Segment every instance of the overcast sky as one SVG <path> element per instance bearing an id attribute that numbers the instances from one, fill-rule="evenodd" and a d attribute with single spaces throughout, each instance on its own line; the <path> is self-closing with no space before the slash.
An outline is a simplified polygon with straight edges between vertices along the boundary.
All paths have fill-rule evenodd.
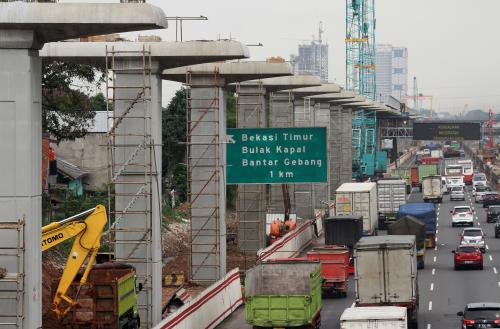
<path id="1" fill-rule="evenodd" d="M 500 30 L 500 0 L 376 0 L 376 17 L 377 21 L 376 42 L 408 47 L 409 64 L 408 87 L 412 95 L 413 76 L 417 76 L 420 93 L 434 96 L 434 110 L 459 112 L 465 109 L 490 108 L 500 113 L 500 66 L 498 34 Z M 262 60 L 271 56 L 281 56 L 289 59 L 290 54 L 297 52 L 297 44 L 317 34 L 319 21 L 323 21 L 324 37 L 329 45 L 329 79 L 343 85 L 345 80 L 345 0 L 255 0 L 251 1 L 231 0 L 186 0 L 180 1 L 148 0 L 147 2 L 161 7 L 168 16 L 191 16 L 206 15 L 209 21 L 184 23 L 184 40 L 203 39 L 232 38 L 247 44 L 262 43 L 263 47 L 251 47 L 251 60 Z M 150 32 L 161 36 L 165 40 L 175 40 L 175 23 L 167 30 Z M 167 103 L 177 85 L 167 84 L 163 101 Z M 77 2 L 72 0 L 61 0 L 60 2 Z"/>

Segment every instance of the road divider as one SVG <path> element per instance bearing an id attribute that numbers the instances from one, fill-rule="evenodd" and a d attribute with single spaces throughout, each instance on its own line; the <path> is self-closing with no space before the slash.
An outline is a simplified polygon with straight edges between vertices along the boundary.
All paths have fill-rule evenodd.
<path id="1" fill-rule="evenodd" d="M 313 238 L 315 237 L 313 221 L 309 220 L 299 225 L 298 225 L 296 229 L 288 233 L 266 248 L 259 250 L 257 254 L 257 261 L 262 261 L 279 258 L 284 258 L 295 257 L 308 246 L 312 243 Z"/>
<path id="2" fill-rule="evenodd" d="M 156 329 L 182 329 L 201 328 L 210 329 L 214 328 L 243 303 L 242 288 L 240 278 L 239 269 L 237 268 L 231 271 L 223 278 L 206 289 L 198 296 L 185 304 L 176 312 L 167 317 L 154 327 Z"/>

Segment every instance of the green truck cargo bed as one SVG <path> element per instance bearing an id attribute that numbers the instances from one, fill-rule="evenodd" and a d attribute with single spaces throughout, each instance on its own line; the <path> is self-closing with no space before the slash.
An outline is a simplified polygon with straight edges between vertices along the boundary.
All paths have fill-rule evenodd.
<path id="1" fill-rule="evenodd" d="M 391 169 L 390 174 L 392 176 L 398 176 L 400 177 L 407 182 L 408 185 L 411 185 L 411 168 L 410 168 L 404 167 L 406 168 L 399 168 Z"/>
<path id="2" fill-rule="evenodd" d="M 423 178 L 428 176 L 437 175 L 438 175 L 438 166 L 434 164 L 430 164 L 426 165 L 420 165 L 418 166 L 419 178 L 419 182 L 421 183 Z"/>
<path id="3" fill-rule="evenodd" d="M 247 272 L 245 283 L 246 298 L 245 311 L 245 320 L 254 327 L 290 327 L 309 326 L 313 328 L 319 328 L 319 316 L 321 308 L 321 287 L 320 266 L 319 262 L 303 261 L 274 261 L 259 264 Z"/>

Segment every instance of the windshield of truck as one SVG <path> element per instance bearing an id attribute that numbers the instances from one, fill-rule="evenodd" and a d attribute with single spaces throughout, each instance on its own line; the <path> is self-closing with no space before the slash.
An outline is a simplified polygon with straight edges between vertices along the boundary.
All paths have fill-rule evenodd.
<path id="1" fill-rule="evenodd" d="M 482 231 L 479 229 L 475 229 L 473 230 L 465 230 L 464 232 L 464 236 L 470 237 L 481 236 L 482 236 Z"/>
<path id="2" fill-rule="evenodd" d="M 470 212 L 470 208 L 468 207 L 458 207 L 454 209 L 454 212 L 457 213 L 463 213 Z"/>
<path id="3" fill-rule="evenodd" d="M 473 320 L 490 319 L 496 319 L 500 318 L 500 309 L 496 308 L 483 308 L 479 309 L 468 309 L 465 315 L 465 319 Z"/>
<path id="4" fill-rule="evenodd" d="M 488 212 L 498 214 L 496 213 L 500 213 L 500 206 L 491 206 L 488 208 Z"/>

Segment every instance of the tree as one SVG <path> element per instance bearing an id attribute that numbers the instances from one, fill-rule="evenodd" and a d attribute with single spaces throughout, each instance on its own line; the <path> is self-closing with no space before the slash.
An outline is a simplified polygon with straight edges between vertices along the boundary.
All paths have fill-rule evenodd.
<path id="1" fill-rule="evenodd" d="M 58 62 L 52 62 L 43 66 L 42 71 L 42 125 L 43 131 L 48 133 L 58 141 L 67 140 L 73 140 L 84 136 L 87 132 L 95 115 L 95 109 L 102 110 L 105 105 L 104 95 L 98 95 L 90 98 L 90 88 L 97 87 L 102 83 L 103 79 L 102 75 L 97 69 L 87 65 L 74 64 Z"/>

